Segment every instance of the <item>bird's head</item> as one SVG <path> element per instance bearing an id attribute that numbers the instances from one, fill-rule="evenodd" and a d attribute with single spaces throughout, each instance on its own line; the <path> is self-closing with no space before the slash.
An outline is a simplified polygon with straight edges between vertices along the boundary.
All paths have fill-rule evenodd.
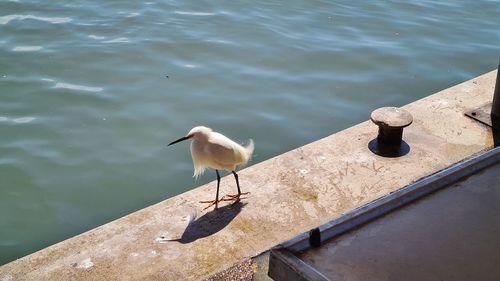
<path id="1" fill-rule="evenodd" d="M 203 140 L 207 140 L 212 129 L 202 126 L 198 126 L 193 128 L 192 128 L 187 135 L 183 137 L 168 144 L 169 146 L 176 143 L 186 140 L 190 139 L 194 139 L 202 141 Z"/>

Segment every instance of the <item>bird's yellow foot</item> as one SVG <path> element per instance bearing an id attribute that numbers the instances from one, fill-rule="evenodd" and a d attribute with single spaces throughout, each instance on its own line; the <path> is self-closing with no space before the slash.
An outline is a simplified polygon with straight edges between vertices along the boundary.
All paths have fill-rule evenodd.
<path id="1" fill-rule="evenodd" d="M 211 206 L 215 205 L 215 209 L 219 208 L 218 207 L 218 202 L 223 201 L 223 198 L 222 198 L 218 200 L 217 200 L 200 201 L 200 203 L 208 203 L 209 205 L 202 210 L 205 210 L 211 207 Z"/>
<path id="2" fill-rule="evenodd" d="M 231 195 L 231 194 L 226 195 L 220 200 L 223 201 L 236 201 L 236 202 L 240 200 L 240 199 L 244 199 L 247 197 L 241 198 L 242 195 L 246 195 L 250 193 L 248 192 L 244 192 L 246 193 L 235 194 Z M 229 198 L 226 198 L 227 197 Z"/>

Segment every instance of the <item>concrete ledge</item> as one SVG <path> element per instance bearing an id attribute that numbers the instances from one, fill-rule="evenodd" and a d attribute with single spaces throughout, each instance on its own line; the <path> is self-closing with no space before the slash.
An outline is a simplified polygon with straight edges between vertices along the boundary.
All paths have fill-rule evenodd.
<path id="1" fill-rule="evenodd" d="M 378 128 L 368 121 L 245 169 L 239 173 L 243 191 L 250 191 L 248 198 L 235 205 L 224 205 L 216 211 L 203 212 L 198 200 L 212 198 L 215 188 L 215 181 L 203 186 L 139 211 L 0 267 L 0 280 L 197 280 L 204 279 L 237 263 L 266 251 L 277 244 L 406 185 L 493 146 L 493 139 L 489 128 L 465 116 L 463 112 L 492 101 L 496 70 L 486 74 L 405 106 L 413 115 L 414 123 L 405 130 L 403 138 L 410 146 L 410 152 L 401 158 L 384 158 L 371 153 L 366 145 L 376 136 Z M 221 193 L 235 193 L 232 178 L 222 178 Z"/>

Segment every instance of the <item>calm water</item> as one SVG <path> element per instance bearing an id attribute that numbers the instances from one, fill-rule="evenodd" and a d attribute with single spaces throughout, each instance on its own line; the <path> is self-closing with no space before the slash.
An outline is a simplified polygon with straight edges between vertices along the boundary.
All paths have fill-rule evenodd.
<path id="1" fill-rule="evenodd" d="M 403 1 L 316 1 L 226 1 L 221 3 L 190 1 L 48 1 L 0 1 L 0 264 L 7 262 L 212 180 L 214 176 L 209 172 L 196 182 L 191 178 L 192 168 L 187 144 L 166 148 L 167 143 L 183 135 L 193 126 L 203 124 L 214 128 L 241 142 L 253 137 L 256 144 L 254 164 L 367 119 L 373 109 L 386 105 L 402 105 L 496 68 L 500 54 L 500 1 L 413 1 L 411 5 Z"/>

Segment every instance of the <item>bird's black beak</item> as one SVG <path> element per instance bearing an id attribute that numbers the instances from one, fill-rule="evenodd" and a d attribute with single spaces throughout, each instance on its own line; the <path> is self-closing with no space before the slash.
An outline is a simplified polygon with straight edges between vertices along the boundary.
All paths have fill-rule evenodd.
<path id="1" fill-rule="evenodd" d="M 189 135 L 184 137 L 183 137 L 168 144 L 168 146 L 172 145 L 179 142 L 189 139 L 193 136 Z"/>

